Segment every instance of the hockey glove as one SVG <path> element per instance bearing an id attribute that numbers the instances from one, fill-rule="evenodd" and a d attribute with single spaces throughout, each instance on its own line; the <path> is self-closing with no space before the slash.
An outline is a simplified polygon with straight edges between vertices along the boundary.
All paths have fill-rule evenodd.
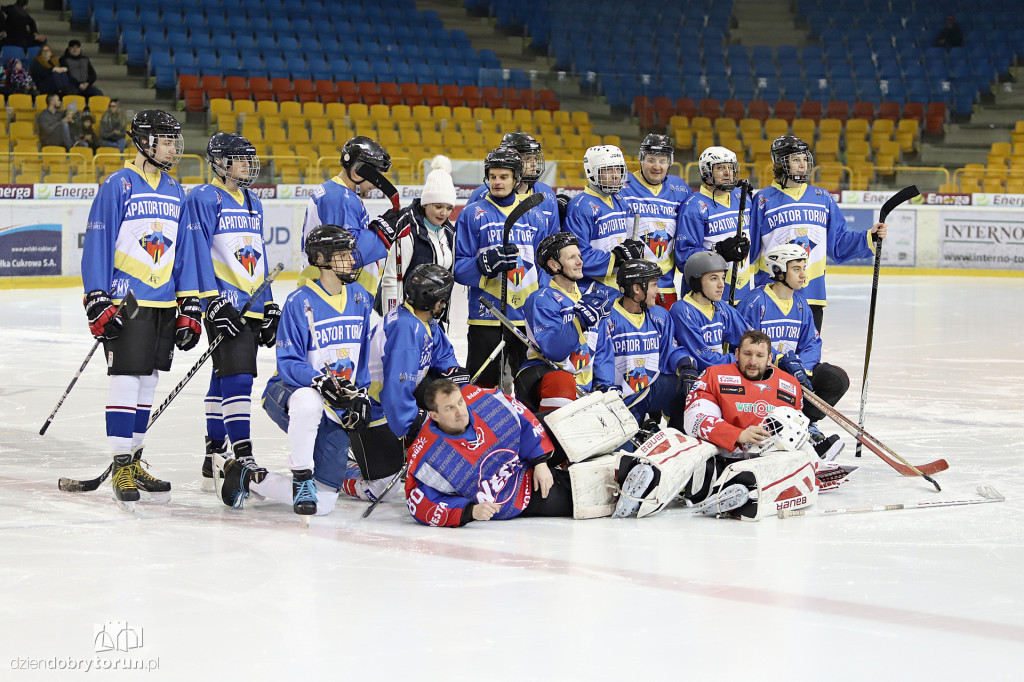
<path id="1" fill-rule="evenodd" d="M 699 375 L 695 361 L 691 356 L 685 356 L 679 360 L 676 367 L 677 379 L 677 393 L 686 396 L 692 389 L 694 383 Z"/>
<path id="2" fill-rule="evenodd" d="M 626 260 L 631 260 L 643 258 L 645 251 L 645 244 L 639 240 L 631 239 L 627 239 L 612 249 L 612 252 L 616 260 L 616 267 Z"/>
<path id="3" fill-rule="evenodd" d="M 210 303 L 206 312 L 206 318 L 225 339 L 229 339 L 238 335 L 242 330 L 244 323 L 237 309 L 225 298 L 217 295 Z"/>
<path id="4" fill-rule="evenodd" d="M 113 304 L 108 293 L 101 290 L 94 290 L 85 295 L 83 302 L 89 324 L 90 331 L 96 340 L 112 340 L 118 337 L 123 326 L 123 320 L 116 315 L 117 309 Z"/>
<path id="5" fill-rule="evenodd" d="M 371 410 L 370 400 L 364 393 L 360 392 L 356 397 L 352 399 L 346 411 L 341 420 L 342 428 L 348 431 L 353 431 L 360 432 L 364 431 L 369 427 L 371 418 L 370 414 Z"/>
<path id="6" fill-rule="evenodd" d="M 558 208 L 560 224 L 564 227 L 566 220 L 567 208 L 571 199 L 568 195 L 560 194 L 556 196 Z"/>
<path id="7" fill-rule="evenodd" d="M 744 235 L 739 235 L 726 238 L 714 244 L 714 249 L 722 258 L 728 262 L 738 262 L 743 260 L 749 254 L 750 243 L 749 239 Z"/>
<path id="8" fill-rule="evenodd" d="M 188 296 L 178 299 L 178 315 L 176 320 L 175 341 L 177 348 L 183 351 L 187 351 L 195 347 L 201 337 L 201 319 L 202 313 L 199 298 L 192 296 Z"/>
<path id="9" fill-rule="evenodd" d="M 460 387 L 470 382 L 471 376 L 468 370 L 460 366 L 453 366 L 441 372 L 441 377 L 451 381 Z"/>
<path id="10" fill-rule="evenodd" d="M 311 386 L 318 391 L 332 408 L 339 409 L 347 409 L 355 398 L 359 396 L 360 392 L 351 381 L 343 378 L 332 377 L 325 374 L 319 374 L 313 378 Z"/>
<path id="11" fill-rule="evenodd" d="M 412 226 L 411 220 L 404 219 L 400 210 L 390 209 L 379 217 L 370 222 L 369 226 L 373 229 L 384 244 L 386 249 L 390 250 L 391 246 L 400 239 L 410 234 Z"/>
<path id="12" fill-rule="evenodd" d="M 593 296 L 589 294 L 583 297 L 573 308 L 573 312 L 579 322 L 581 328 L 584 332 L 598 324 L 602 317 L 602 308 L 599 301 L 595 301 L 592 297 L 589 301 L 587 296 Z"/>
<path id="13" fill-rule="evenodd" d="M 799 358 L 794 351 L 790 351 L 779 358 L 777 362 L 778 367 L 792 375 L 807 390 L 812 390 L 812 386 L 805 370 Z"/>
<path id="14" fill-rule="evenodd" d="M 608 317 L 611 313 L 614 303 L 614 299 L 609 296 L 606 290 L 600 290 L 596 286 L 582 295 L 581 301 L 585 301 L 589 305 L 598 310 L 600 318 Z"/>
<path id="15" fill-rule="evenodd" d="M 403 440 L 406 447 L 410 446 L 418 436 L 428 418 L 428 413 L 424 410 L 420 409 L 417 414 L 417 415 Z"/>
<path id="16" fill-rule="evenodd" d="M 483 275 L 488 278 L 494 278 L 502 273 L 513 270 L 517 267 L 519 250 L 515 243 L 506 245 L 493 247 L 482 252 L 477 256 L 478 268 Z"/>
<path id="17" fill-rule="evenodd" d="M 264 316 L 261 325 L 259 335 L 259 343 L 265 347 L 270 348 L 276 346 L 276 338 L 277 330 L 281 314 L 281 308 L 272 302 L 265 303 Z"/>

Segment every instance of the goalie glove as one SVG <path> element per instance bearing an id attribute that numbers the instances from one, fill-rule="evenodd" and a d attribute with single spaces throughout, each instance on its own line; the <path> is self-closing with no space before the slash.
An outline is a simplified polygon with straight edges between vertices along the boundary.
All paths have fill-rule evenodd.
<path id="1" fill-rule="evenodd" d="M 395 242 L 411 233 L 412 223 L 403 215 L 401 210 L 390 209 L 379 217 L 370 222 L 369 227 L 373 229 L 384 244 L 388 251 Z"/>
<path id="2" fill-rule="evenodd" d="M 638 240 L 632 239 L 627 239 L 613 248 L 612 252 L 616 260 L 615 265 L 617 267 L 627 260 L 641 259 L 644 255 L 645 249 L 644 243 Z"/>
<path id="3" fill-rule="evenodd" d="M 113 304 L 108 293 L 102 290 L 94 290 L 85 295 L 83 303 L 89 324 L 90 331 L 96 340 L 112 340 L 118 337 L 123 327 L 123 320 L 117 316 L 117 309 Z"/>
<path id="4" fill-rule="evenodd" d="M 371 418 L 370 414 L 371 408 L 369 399 L 363 392 L 359 392 L 357 396 L 351 400 L 347 409 L 341 420 L 341 425 L 344 430 L 360 432 L 364 431 L 369 427 Z"/>
<path id="5" fill-rule="evenodd" d="M 750 243 L 749 239 L 744 235 L 734 235 L 714 244 L 714 249 L 726 262 L 738 262 L 743 260 L 749 254 Z"/>
<path id="6" fill-rule="evenodd" d="M 244 323 L 237 309 L 223 296 L 217 296 L 210 303 L 206 312 L 206 317 L 209 323 L 213 325 L 215 329 L 227 339 L 233 338 L 241 332 Z"/>
<path id="7" fill-rule="evenodd" d="M 807 374 L 797 354 L 793 350 L 779 357 L 777 363 L 778 367 L 792 375 L 807 390 L 812 390 L 812 386 Z"/>
<path id="8" fill-rule="evenodd" d="M 335 409 L 347 409 L 355 398 L 359 396 L 360 392 L 351 381 L 341 378 L 332 377 L 326 374 L 319 374 L 312 379 L 311 387 L 317 390 L 331 407 Z"/>
<path id="9" fill-rule="evenodd" d="M 181 351 L 187 351 L 195 347 L 201 337 L 201 319 L 202 313 L 199 298 L 192 296 L 188 296 L 178 299 L 178 315 L 176 320 L 175 339 L 175 344 Z"/>
<path id="10" fill-rule="evenodd" d="M 265 347 L 270 348 L 276 346 L 276 340 L 277 330 L 281 314 L 281 308 L 272 302 L 265 303 L 264 316 L 261 325 L 259 335 L 259 343 Z"/>
<path id="11" fill-rule="evenodd" d="M 468 370 L 460 366 L 453 366 L 441 372 L 441 377 L 451 381 L 460 387 L 470 382 L 471 376 Z"/>

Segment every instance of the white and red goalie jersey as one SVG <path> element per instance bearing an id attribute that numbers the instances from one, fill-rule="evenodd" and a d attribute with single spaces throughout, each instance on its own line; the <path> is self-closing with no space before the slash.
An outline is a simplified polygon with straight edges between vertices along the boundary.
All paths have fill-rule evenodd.
<path id="1" fill-rule="evenodd" d="M 777 407 L 787 406 L 802 410 L 802 390 L 798 381 L 791 375 L 779 369 L 770 366 L 766 377 L 755 382 L 745 378 L 735 363 L 708 367 L 699 377 L 686 400 L 684 419 L 685 429 L 688 434 L 710 442 L 724 449 L 740 454 L 736 439 L 744 429 L 752 425 L 760 424 L 766 415 Z"/>

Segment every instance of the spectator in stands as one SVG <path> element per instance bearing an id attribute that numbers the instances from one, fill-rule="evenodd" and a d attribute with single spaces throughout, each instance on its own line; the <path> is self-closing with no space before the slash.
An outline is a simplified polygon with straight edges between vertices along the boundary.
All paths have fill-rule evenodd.
<path id="1" fill-rule="evenodd" d="M 121 111 L 117 99 L 112 99 L 101 119 L 98 134 L 98 146 L 103 147 L 109 147 L 116 148 L 123 153 L 126 146 L 126 131 L 127 123 L 124 115 Z"/>
<path id="2" fill-rule="evenodd" d="M 94 125 L 94 120 L 90 111 L 87 109 L 74 115 L 70 125 L 70 131 L 72 142 L 72 146 L 79 147 L 88 147 L 95 151 L 98 145 L 98 135 Z"/>
<path id="3" fill-rule="evenodd" d="M 97 75 L 89 57 L 83 54 L 80 41 L 74 38 L 69 43 L 64 55 L 60 59 L 60 65 L 66 68 L 71 86 L 71 93 L 88 97 L 104 94 L 95 85 Z"/>
<path id="4" fill-rule="evenodd" d="M 39 92 L 43 94 L 58 94 L 62 96 L 72 93 L 72 86 L 68 74 L 68 69 L 60 64 L 59 60 L 54 56 L 52 48 L 44 44 L 30 66 L 30 74 L 37 85 Z"/>
<path id="5" fill-rule="evenodd" d="M 16 0 L 15 3 L 2 7 L 6 17 L 6 26 L 7 36 L 4 42 L 9 45 L 17 45 L 25 48 L 44 44 L 47 39 L 45 35 L 38 32 L 36 23 L 26 10 L 28 0 Z"/>
<path id="6" fill-rule="evenodd" d="M 16 58 L 9 58 L 5 67 L 5 81 L 3 90 L 5 97 L 14 94 L 28 94 L 33 96 L 37 94 L 37 89 L 35 84 L 28 71 L 24 69 L 21 60 Z"/>
<path id="7" fill-rule="evenodd" d="M 69 125 L 73 121 L 74 112 L 70 110 L 62 111 L 62 101 L 60 95 L 50 93 L 47 97 L 47 108 L 35 117 L 39 134 L 41 146 L 61 146 L 68 150 L 72 145 L 72 140 Z"/>
<path id="8" fill-rule="evenodd" d="M 934 45 L 940 47 L 945 47 L 947 51 L 954 47 L 962 47 L 964 38 L 962 30 L 956 20 L 954 15 L 950 14 L 945 18 L 945 26 L 936 39 Z"/>

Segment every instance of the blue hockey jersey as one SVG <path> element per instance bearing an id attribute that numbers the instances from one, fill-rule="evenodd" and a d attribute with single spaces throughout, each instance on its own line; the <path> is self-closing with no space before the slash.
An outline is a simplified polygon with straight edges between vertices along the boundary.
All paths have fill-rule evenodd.
<path id="1" fill-rule="evenodd" d="M 699 370 L 712 366 L 735 362 L 735 352 L 723 353 L 723 343 L 729 343 L 731 349 L 736 349 L 740 338 L 750 327 L 737 311 L 726 303 L 721 301 L 705 306 L 700 305 L 692 298 L 692 291 L 675 303 L 670 310 L 673 333 L 676 341 L 683 351 L 694 358 Z"/>
<path id="2" fill-rule="evenodd" d="M 632 314 L 624 309 L 620 299 L 614 303 L 611 314 L 604 322 L 607 326 L 614 357 L 615 373 L 615 384 L 621 388 L 624 402 L 630 407 L 637 400 L 642 398 L 649 386 L 653 385 L 661 374 L 675 375 L 675 368 L 679 360 L 687 354 L 678 344 L 673 336 L 672 321 L 668 311 L 658 306 L 648 308 L 645 313 Z"/>
<path id="3" fill-rule="evenodd" d="M 631 219 L 634 214 L 639 218 L 637 238 L 646 243 L 646 252 L 644 257 L 658 264 L 663 274 L 658 283 L 659 292 L 666 293 L 675 293 L 675 267 L 674 246 L 677 230 L 677 216 L 692 192 L 683 182 L 668 182 L 655 186 L 647 184 L 639 171 L 630 175 L 625 185 L 617 196 L 624 201 L 629 210 Z"/>
<path id="4" fill-rule="evenodd" d="M 803 246 L 808 253 L 806 270 L 807 282 L 803 290 L 809 304 L 826 305 L 825 271 L 827 255 L 837 263 L 854 258 L 872 257 L 874 250 L 870 233 L 850 231 L 837 205 L 827 190 L 809 185 L 801 185 L 783 190 L 777 182 L 756 192 L 754 204 L 752 232 L 751 259 L 758 259 L 759 267 L 755 277 L 755 286 L 762 286 L 770 281 L 769 274 L 763 270 L 763 254 L 776 245 L 794 243 Z"/>
<path id="5" fill-rule="evenodd" d="M 615 277 L 613 249 L 632 235 L 633 216 L 624 199 L 617 195 L 604 197 L 589 188 L 569 201 L 566 213 L 566 229 L 578 236 L 583 265 L 584 278 L 577 284 L 586 290 L 594 283 L 601 285 L 611 297 L 618 296 L 618 290 Z"/>
<path id="6" fill-rule="evenodd" d="M 773 354 L 777 357 L 792 351 L 797 354 L 806 371 L 810 373 L 821 360 L 821 340 L 815 325 L 809 303 L 800 291 L 794 291 L 792 300 L 779 299 L 769 285 L 756 289 L 741 301 L 737 308 L 738 312 L 753 328 L 761 331 L 772 339 Z"/>
<path id="7" fill-rule="evenodd" d="M 263 209 L 259 196 L 247 189 L 230 192 L 217 178 L 213 183 L 198 186 L 190 192 L 185 201 L 182 221 L 195 235 L 196 257 L 200 287 L 203 297 L 223 296 L 237 309 L 241 309 L 269 274 L 265 245 L 263 239 Z M 262 320 L 265 303 L 273 301 L 269 286 L 245 315 Z"/>
<path id="8" fill-rule="evenodd" d="M 372 425 L 387 423 L 398 438 L 405 437 L 419 412 L 413 392 L 431 368 L 441 371 L 458 366 L 453 347 L 440 325 L 433 318 L 428 325 L 417 317 L 407 303 L 390 312 L 374 326 L 370 341 L 369 360 L 371 413 Z"/>
<path id="9" fill-rule="evenodd" d="M 521 196 L 528 196 L 532 193 L 540 193 L 545 195 L 545 200 L 533 210 L 543 215 L 548 225 L 548 231 L 555 232 L 560 230 L 560 220 L 557 201 L 557 196 L 550 186 L 541 182 L 535 182 L 531 193 L 527 192 Z M 471 194 L 466 203 L 467 206 L 482 200 L 486 197 L 489 187 L 484 184 L 476 188 Z"/>
<path id="10" fill-rule="evenodd" d="M 102 183 L 91 206 L 84 239 L 81 272 L 85 291 L 102 290 L 109 292 L 116 305 L 131 288 L 140 306 L 148 307 L 175 307 L 177 297 L 199 296 L 199 283 L 195 259 L 194 233 L 190 230 L 180 228 L 185 193 L 180 184 L 168 174 L 161 172 L 146 175 L 133 163 L 127 162 L 124 168 L 113 173 Z"/>
<path id="11" fill-rule="evenodd" d="M 681 211 L 678 217 L 675 245 L 675 261 L 681 273 L 688 258 L 699 251 L 714 250 L 714 244 L 737 234 L 739 206 L 741 189 L 736 187 L 728 196 L 720 192 L 713 196 L 706 186 L 702 186 L 700 191 L 693 194 Z M 739 263 L 736 290 L 738 299 L 753 288 L 753 273 L 749 256 Z M 752 241 L 751 222 L 751 205 L 754 201 L 748 201 L 744 208 L 743 220 L 744 234 Z M 726 272 L 726 283 L 731 282 L 732 264 Z"/>

